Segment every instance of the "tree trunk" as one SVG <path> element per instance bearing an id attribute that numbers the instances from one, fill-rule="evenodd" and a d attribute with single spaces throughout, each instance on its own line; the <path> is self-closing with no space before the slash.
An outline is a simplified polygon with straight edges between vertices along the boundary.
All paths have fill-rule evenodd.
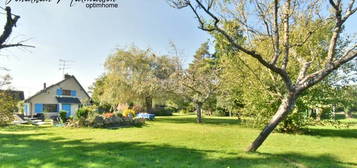
<path id="1" fill-rule="evenodd" d="M 152 96 L 148 96 L 146 97 L 145 98 L 145 104 L 147 112 L 148 113 L 152 113 Z"/>
<path id="2" fill-rule="evenodd" d="M 199 102 L 197 104 L 196 102 L 196 107 L 197 119 L 197 123 L 202 123 L 202 106 L 203 104 Z"/>
<path id="3" fill-rule="evenodd" d="M 315 112 L 316 110 L 316 121 L 320 121 L 321 119 L 322 113 L 322 109 L 320 108 L 316 108 Z"/>
<path id="4" fill-rule="evenodd" d="M 337 106 L 333 105 L 332 110 L 332 117 L 335 121 L 336 119 L 336 107 Z"/>
<path id="5" fill-rule="evenodd" d="M 276 127 L 288 114 L 294 107 L 296 100 L 296 93 L 294 92 L 290 92 L 286 94 L 283 99 L 282 102 L 277 111 L 270 121 L 259 135 L 246 150 L 248 152 L 253 152 L 257 150 L 262 144 L 265 140 Z"/>

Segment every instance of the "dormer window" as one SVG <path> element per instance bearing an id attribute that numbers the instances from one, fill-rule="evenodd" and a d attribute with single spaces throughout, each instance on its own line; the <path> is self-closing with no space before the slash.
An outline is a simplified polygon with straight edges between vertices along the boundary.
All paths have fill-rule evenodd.
<path id="1" fill-rule="evenodd" d="M 71 94 L 71 90 L 64 90 L 63 88 L 62 93 L 62 95 L 65 96 L 73 96 Z"/>
<path id="2" fill-rule="evenodd" d="M 57 96 L 77 96 L 77 92 L 74 90 L 69 90 L 58 88 L 57 91 Z"/>

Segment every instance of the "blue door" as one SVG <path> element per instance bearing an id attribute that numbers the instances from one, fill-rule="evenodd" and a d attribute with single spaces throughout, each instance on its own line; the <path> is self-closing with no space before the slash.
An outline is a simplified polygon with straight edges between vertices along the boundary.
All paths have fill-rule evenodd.
<path id="1" fill-rule="evenodd" d="M 62 110 L 66 111 L 67 113 L 67 117 L 70 117 L 71 115 L 71 104 L 62 104 Z"/>

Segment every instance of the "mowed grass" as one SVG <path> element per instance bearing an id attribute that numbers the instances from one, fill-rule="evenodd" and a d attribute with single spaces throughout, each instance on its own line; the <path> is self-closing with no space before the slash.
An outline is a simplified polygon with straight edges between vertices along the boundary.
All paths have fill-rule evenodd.
<path id="1" fill-rule="evenodd" d="M 138 168 L 152 167 L 157 168 L 189 168 L 193 167 L 212 168 L 294 168 L 334 168 L 357 167 L 357 125 L 353 126 L 347 129 L 336 129 L 332 127 L 315 127 L 309 135 L 296 135 L 275 133 L 270 136 L 257 153 L 245 153 L 244 150 L 254 138 L 258 135 L 260 130 L 242 127 L 236 119 L 213 117 L 204 119 L 204 124 L 195 124 L 194 116 L 173 116 L 171 117 L 160 117 L 153 121 L 147 122 L 146 126 L 139 128 L 122 128 L 113 130 L 107 129 L 77 128 L 65 128 L 45 126 L 38 127 L 30 126 L 15 126 L 0 128 L 0 168 L 78 168 L 82 167 L 97 168 L 123 167 Z M 354 119 L 348 122 L 357 122 Z"/>

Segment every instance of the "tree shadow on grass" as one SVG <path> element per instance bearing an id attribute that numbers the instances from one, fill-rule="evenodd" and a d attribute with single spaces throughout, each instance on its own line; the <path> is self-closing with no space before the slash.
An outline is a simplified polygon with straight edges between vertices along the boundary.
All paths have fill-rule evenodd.
<path id="1" fill-rule="evenodd" d="M 298 168 L 304 168 L 309 167 L 313 168 L 318 167 L 329 167 L 333 168 L 350 167 L 356 167 L 357 163 L 349 162 L 345 162 L 336 160 L 334 157 L 328 154 L 325 154 L 314 157 L 298 154 L 300 153 L 290 153 L 278 154 L 262 153 L 258 153 L 270 157 L 281 158 L 279 159 L 284 160 L 288 163 Z"/>
<path id="2" fill-rule="evenodd" d="M 222 125 L 240 125 L 241 123 L 241 121 L 237 119 L 233 118 L 213 118 L 205 117 L 203 118 L 203 122 L 202 124 Z M 169 117 L 159 118 L 154 121 L 160 122 L 175 123 L 196 123 L 196 118 L 187 116 L 182 116 L 178 117 Z"/>
<path id="3" fill-rule="evenodd" d="M 316 128 L 309 128 L 309 130 L 304 134 L 309 135 L 315 136 L 328 137 L 334 137 L 351 138 L 357 138 L 357 129 L 334 129 Z"/>
<path id="4" fill-rule="evenodd" d="M 337 120 L 346 119 L 346 117 L 344 113 L 343 112 L 341 113 L 342 112 L 338 113 L 335 115 L 335 117 Z M 357 112 L 353 112 L 352 114 L 352 118 L 357 118 Z"/>
<path id="5" fill-rule="evenodd" d="M 11 124 L 13 125 L 9 125 L 1 127 L 0 127 L 2 131 L 31 131 L 44 128 L 49 128 L 54 126 L 46 125 L 36 126 L 27 124 L 21 125 L 15 125 Z"/>
<path id="6" fill-rule="evenodd" d="M 242 153 L 227 153 L 217 150 L 200 150 L 162 144 L 163 145 L 157 145 L 141 142 L 114 142 L 98 143 L 87 139 L 75 140 L 71 140 L 51 135 L 46 138 L 42 137 L 45 134 L 6 134 L 0 133 L 0 168 L 10 167 L 19 168 L 36 168 L 40 167 L 59 168 L 72 168 L 87 167 L 104 168 L 115 167 L 122 168 L 131 167 L 129 168 L 138 167 L 143 168 L 147 167 L 164 168 L 180 168 L 185 167 L 194 168 L 198 167 L 207 168 L 224 168 L 228 167 L 232 168 L 237 167 L 253 168 L 260 167 L 300 167 L 304 168 L 307 167 L 322 168 L 329 167 L 340 168 L 353 167 L 357 163 L 350 163 L 340 162 L 330 155 L 312 156 L 308 156 L 296 153 L 277 154 L 259 153 L 248 154 Z M 216 154 L 220 154 L 225 157 L 211 157 Z"/>

